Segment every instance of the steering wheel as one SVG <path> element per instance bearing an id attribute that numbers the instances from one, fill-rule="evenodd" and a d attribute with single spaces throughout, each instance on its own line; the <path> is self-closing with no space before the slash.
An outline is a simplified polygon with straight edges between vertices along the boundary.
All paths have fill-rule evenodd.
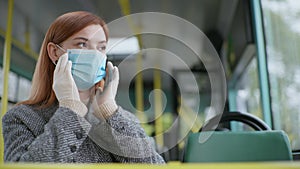
<path id="1" fill-rule="evenodd" d="M 219 123 L 220 124 L 225 122 L 236 121 L 241 122 L 248 125 L 257 131 L 266 130 L 271 130 L 271 128 L 263 121 L 257 117 L 251 114 L 247 113 L 243 113 L 236 111 L 231 111 L 233 112 L 228 112 L 221 114 L 219 114 L 215 116 L 209 120 L 200 128 L 199 132 L 204 131 L 218 130 Z"/>

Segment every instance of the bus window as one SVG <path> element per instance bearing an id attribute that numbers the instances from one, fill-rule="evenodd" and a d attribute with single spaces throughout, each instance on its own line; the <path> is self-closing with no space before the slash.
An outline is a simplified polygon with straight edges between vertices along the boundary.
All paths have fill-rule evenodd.
<path id="1" fill-rule="evenodd" d="M 258 74 L 257 70 L 258 70 L 257 66 L 257 62 L 256 58 L 253 58 L 249 65 L 247 67 L 245 71 L 242 75 L 240 79 L 237 84 L 237 88 L 238 88 L 237 92 L 237 96 L 236 100 L 237 104 L 237 109 L 238 111 L 247 112 L 255 115 L 262 119 L 263 119 L 263 117 L 261 107 L 260 92 L 258 80 Z"/>
<path id="2" fill-rule="evenodd" d="M 29 81 L 29 80 L 22 77 L 19 77 L 18 84 L 19 82 L 19 85 L 17 97 L 17 101 L 21 101 L 27 99 L 29 97 L 29 93 L 31 86 L 31 81 Z"/>
<path id="3" fill-rule="evenodd" d="M 16 73 L 10 71 L 9 74 L 9 83 L 10 85 L 8 87 L 8 99 L 11 101 L 16 102 L 16 94 L 17 84 L 18 78 Z M 0 79 L 0 83 L 2 84 L 3 82 L 3 76 L 2 78 L 3 70 L 1 66 L 0 69 L 0 75 L 1 73 Z M 1 85 L 0 88 L 0 96 L 4 95 L 3 94 L 2 91 L 3 93 L 3 86 Z"/>
<path id="4" fill-rule="evenodd" d="M 300 22 L 299 18 L 300 6 L 300 1 L 296 0 L 283 0 L 279 1 L 269 0 L 263 0 L 261 1 L 264 25 L 266 45 L 267 63 L 269 75 L 270 87 L 271 102 L 273 117 L 274 129 L 281 129 L 288 133 L 291 143 L 292 149 L 300 149 L 300 137 L 299 133 L 300 115 L 300 107 L 299 109 L 300 102 L 299 98 L 300 92 L 300 50 L 299 46 L 300 42 Z"/>
<path id="5" fill-rule="evenodd" d="M 259 84 L 258 79 L 259 81 L 258 74 L 257 61 L 256 57 L 253 57 L 251 61 L 247 66 L 235 85 L 234 89 L 231 89 L 230 98 L 230 110 L 233 111 L 237 111 L 250 113 L 262 119 L 263 119 L 263 114 L 262 114 L 260 94 Z M 235 130 L 248 130 L 251 129 L 246 126 L 248 125 L 242 125 L 239 123 L 232 122 L 232 129 Z"/>

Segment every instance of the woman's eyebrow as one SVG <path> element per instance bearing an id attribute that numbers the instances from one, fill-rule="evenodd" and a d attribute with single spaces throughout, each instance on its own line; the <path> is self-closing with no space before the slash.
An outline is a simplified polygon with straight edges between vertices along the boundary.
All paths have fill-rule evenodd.
<path id="1" fill-rule="evenodd" d="M 76 37 L 72 40 L 80 40 L 87 41 L 90 39 L 83 37 Z M 107 44 L 106 40 L 102 40 L 104 41 L 97 42 L 100 44 Z"/>
<path id="2" fill-rule="evenodd" d="M 98 42 L 101 44 L 106 44 L 107 43 L 104 39 L 103 41 Z"/>
<path id="3" fill-rule="evenodd" d="M 76 37 L 72 40 L 81 40 L 88 41 L 88 39 L 84 37 Z"/>

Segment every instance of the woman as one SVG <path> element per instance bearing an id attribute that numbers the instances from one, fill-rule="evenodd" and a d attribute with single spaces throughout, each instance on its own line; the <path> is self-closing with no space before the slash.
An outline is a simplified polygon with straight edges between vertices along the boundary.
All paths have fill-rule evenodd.
<path id="1" fill-rule="evenodd" d="M 106 62 L 105 50 L 108 38 L 108 30 L 103 20 L 89 12 L 79 11 L 67 13 L 57 18 L 52 24 L 48 30 L 42 45 L 33 78 L 31 93 L 29 99 L 18 104 L 7 112 L 3 118 L 3 132 L 5 148 L 4 153 L 5 161 L 48 162 L 115 162 L 164 163 L 163 159 L 154 149 L 152 143 L 143 130 L 134 116 L 117 105 L 115 101 L 119 78 L 118 68 L 113 66 L 111 62 Z"/>

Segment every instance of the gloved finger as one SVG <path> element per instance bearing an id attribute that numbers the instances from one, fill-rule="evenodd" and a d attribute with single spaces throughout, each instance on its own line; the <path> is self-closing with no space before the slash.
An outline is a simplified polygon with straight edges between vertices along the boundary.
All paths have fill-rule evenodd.
<path id="1" fill-rule="evenodd" d="M 109 84 L 112 80 L 113 76 L 112 78 L 113 74 L 113 64 L 109 61 L 108 60 L 107 67 L 108 71 L 106 77 L 106 83 Z"/>
<path id="2" fill-rule="evenodd" d="M 73 76 L 71 74 L 72 62 L 71 61 L 67 61 L 67 63 L 64 70 L 66 72 L 71 76 Z"/>
<path id="3" fill-rule="evenodd" d="M 66 71 L 66 69 L 68 62 L 68 56 L 66 52 L 65 54 L 64 54 L 60 57 L 62 61 L 61 60 L 60 70 L 62 71 Z"/>
<path id="4" fill-rule="evenodd" d="M 60 72 L 58 71 L 64 70 L 64 68 L 65 67 L 62 67 L 63 65 L 65 63 L 61 63 L 65 61 L 66 58 L 67 60 L 67 53 L 63 54 L 58 60 L 58 62 L 55 69 L 55 72 Z M 62 70 L 61 68 L 62 68 L 63 68 Z"/>
<path id="5" fill-rule="evenodd" d="M 95 93 L 95 95 L 91 98 L 94 98 L 96 101 L 97 103 L 97 99 L 98 101 L 100 97 L 103 97 L 104 93 L 104 91 L 99 90 L 101 89 L 94 89 L 96 90 Z M 108 90 L 106 87 L 105 90 Z"/>
<path id="6" fill-rule="evenodd" d="M 113 73 L 113 79 L 111 80 L 118 81 L 119 81 L 119 72 L 118 67 L 114 66 Z"/>
<path id="7" fill-rule="evenodd" d="M 63 59 L 59 58 L 55 68 L 55 73 L 59 72 L 61 63 L 61 60 Z"/>

